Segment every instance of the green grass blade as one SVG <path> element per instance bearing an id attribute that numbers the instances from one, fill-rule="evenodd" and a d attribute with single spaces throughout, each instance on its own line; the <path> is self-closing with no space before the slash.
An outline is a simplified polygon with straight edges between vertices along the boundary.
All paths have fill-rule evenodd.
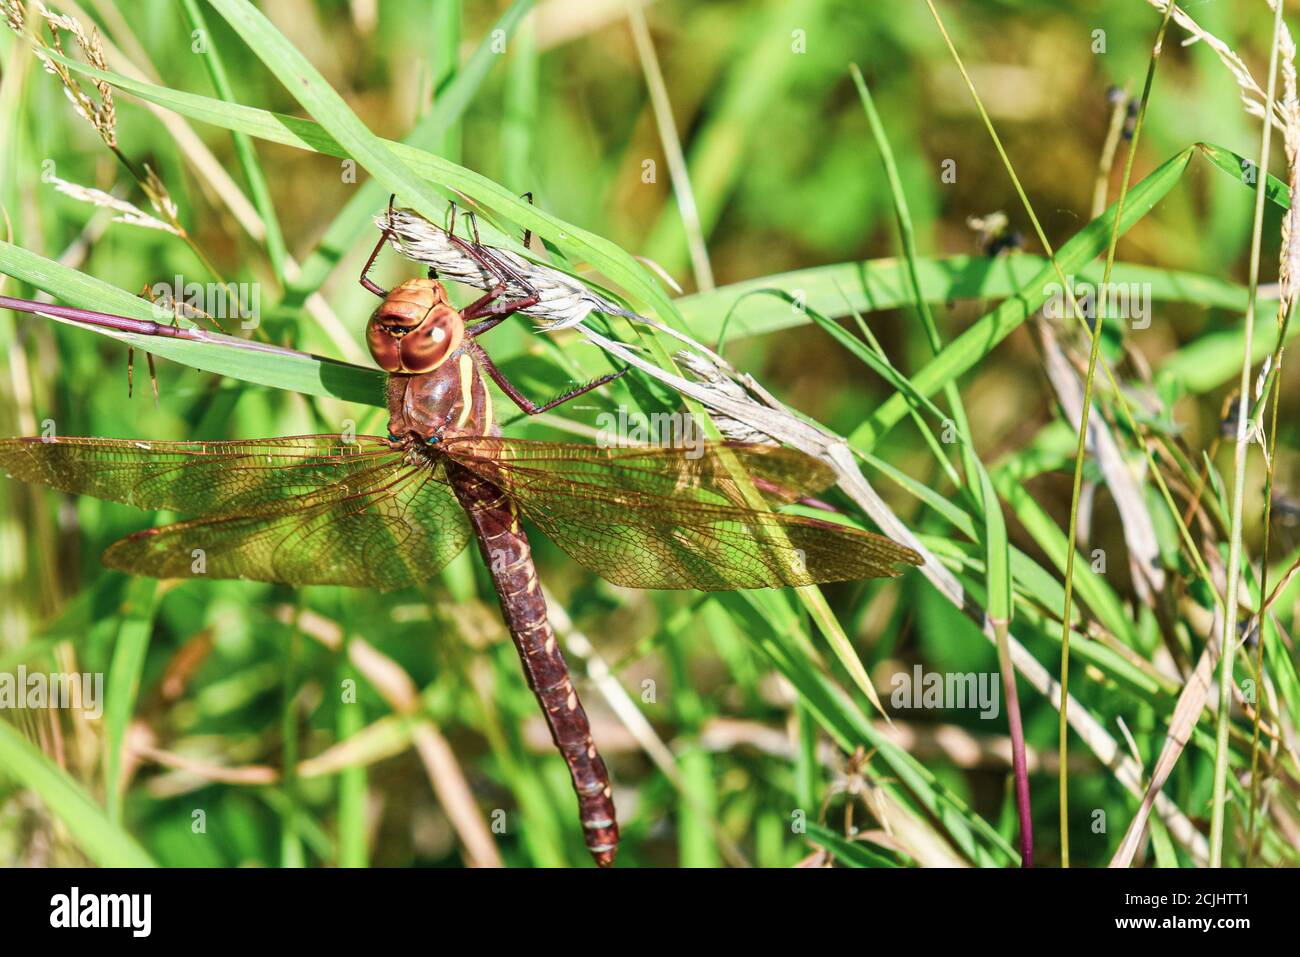
<path id="1" fill-rule="evenodd" d="M 1253 191 L 1256 187 L 1258 167 L 1256 162 L 1226 148 L 1203 142 L 1196 144 L 1201 153 L 1215 166 L 1229 175 L 1242 185 Z M 1286 183 L 1270 174 L 1266 174 L 1264 189 L 1267 200 L 1284 210 L 1290 209 L 1290 191 Z"/>
<path id="2" fill-rule="evenodd" d="M 461 0 L 433 0 L 429 18 L 430 30 L 429 69 L 435 106 L 455 79 L 459 70 L 459 57 L 462 38 L 463 14 Z M 458 162 L 461 157 L 462 135 L 461 124 L 459 118 L 447 124 L 429 146 L 433 151 Z"/>
<path id="3" fill-rule="evenodd" d="M 931 770 L 894 743 L 876 728 L 832 680 L 818 670 L 791 636 L 788 619 L 758 613 L 753 609 L 741 609 L 747 594 L 719 593 L 719 602 L 741 616 L 753 640 L 797 690 L 808 711 L 844 752 L 849 754 L 860 744 L 875 748 L 902 785 L 926 809 L 962 853 L 978 863 L 1002 866 L 1018 861 L 1015 852 L 993 827 L 941 783 Z"/>
<path id="4" fill-rule="evenodd" d="M 1239 372 L 1240 357 L 1246 338 L 1244 324 L 1236 324 L 1222 331 L 1205 333 L 1164 358 L 1158 367 L 1157 383 L 1173 386 L 1192 394 L 1203 394 L 1220 388 Z M 1276 349 L 1278 336 L 1278 322 L 1268 312 L 1276 303 L 1261 300 L 1253 329 L 1251 361 L 1252 365 L 1260 363 Z M 1300 322 L 1287 324 L 1285 340 L 1288 344 L 1300 334 Z"/>
<path id="5" fill-rule="evenodd" d="M 718 223 L 737 176 L 744 167 L 746 150 L 760 131 L 773 100 L 781 95 L 799 66 L 800 57 L 792 48 L 792 31 L 809 32 L 824 21 L 822 0 L 796 0 L 789 2 L 762 5 L 748 40 L 741 47 L 709 112 L 707 123 L 694 137 L 688 158 L 688 177 L 693 189 L 701 232 L 706 239 Z M 647 237 L 644 254 L 672 273 L 683 267 L 688 259 L 688 243 L 676 204 L 666 206 Z"/>
<path id="6" fill-rule="evenodd" d="M 982 317 L 911 378 L 912 383 L 924 395 L 930 395 L 969 370 L 1040 307 L 1048 298 L 1057 270 L 1050 264 L 1031 280 L 1023 292 Z M 1149 212 L 1151 208 L 1177 184 L 1195 151 L 1195 147 L 1188 147 L 1163 163 L 1132 189 L 1120 223 L 1120 233 L 1124 232 Z M 1106 248 L 1115 215 L 1113 204 L 1104 214 L 1088 224 L 1057 250 L 1056 262 L 1063 271 L 1074 274 Z M 850 437 L 851 444 L 868 452 L 880 438 L 907 414 L 907 401 L 902 395 L 894 395 L 887 400 Z"/>
<path id="7" fill-rule="evenodd" d="M 343 767 L 338 774 L 337 811 L 337 827 L 338 867 L 367 867 L 369 858 L 367 839 L 366 814 L 367 771 L 363 763 L 357 762 Z M 364 729 L 364 710 L 358 701 L 345 701 L 338 704 L 336 722 L 337 738 L 340 743 L 347 742 Z M 352 665 L 343 660 L 339 667 L 339 688 L 346 681 L 352 681 L 354 688 L 360 679 L 358 673 Z"/>
<path id="8" fill-rule="evenodd" d="M 748 279 L 673 300 L 695 335 L 704 341 L 716 341 L 725 321 L 728 340 L 801 326 L 810 321 L 806 309 L 835 317 L 854 310 L 864 313 L 904 308 L 915 300 L 904 259 L 882 258 L 865 261 L 825 265 Z M 1023 293 L 1051 267 L 1047 258 L 1023 253 L 993 258 L 965 255 L 915 258 L 916 274 L 922 294 L 930 304 L 969 299 L 1003 300 Z M 1115 263 L 1112 281 L 1149 289 L 1153 301 L 1190 303 L 1237 313 L 1245 312 L 1248 291 L 1244 286 L 1211 276 L 1128 263 Z M 1074 273 L 1081 281 L 1100 282 L 1103 266 L 1090 263 Z"/>
<path id="9" fill-rule="evenodd" d="M 1234 659 L 1238 641 L 1238 590 L 1240 585 L 1243 545 L 1243 519 L 1247 455 L 1252 442 L 1247 430 L 1247 407 L 1251 393 L 1252 339 L 1263 239 L 1262 234 L 1268 182 L 1266 177 L 1257 178 L 1249 269 L 1250 302 L 1245 319 L 1245 331 L 1237 395 L 1239 399 L 1235 427 L 1234 461 L 1225 604 L 1219 647 L 1220 651 L 1215 755 L 1211 805 L 1209 866 L 1222 866 L 1226 818 L 1227 783 L 1230 762 L 1229 739 Z M 1267 87 L 1263 116 L 1269 119 L 1273 114 L 1276 90 L 1283 3 L 1275 4 Z M 1269 160 L 1273 123 L 1263 122 L 1258 168 L 1266 172 Z"/>
<path id="10" fill-rule="evenodd" d="M 285 282 L 285 263 L 288 255 L 278 217 L 275 210 L 268 184 L 249 135 L 233 131 L 232 137 L 239 163 L 248 183 L 251 198 L 262 220 L 265 231 L 265 243 L 268 256 L 282 286 Z M 216 92 L 224 101 L 233 102 L 234 94 L 222 59 L 213 42 L 210 30 L 196 0 L 182 0 L 181 6 L 192 30 L 204 40 L 203 61 Z"/>
<path id="11" fill-rule="evenodd" d="M 857 868 L 895 868 L 899 865 L 892 860 L 872 850 L 862 843 L 849 840 L 842 836 L 819 824 L 808 824 L 807 829 L 808 838 L 832 854 L 839 863 L 845 866 Z"/>
<path id="12" fill-rule="evenodd" d="M 0 721 L 0 774 L 12 779 L 36 793 L 49 809 L 68 829 L 80 848 L 97 864 L 104 867 L 151 867 L 155 865 L 148 853 L 124 830 L 112 821 L 83 788 L 6 721 Z"/>
<path id="13" fill-rule="evenodd" d="M 532 4 L 532 0 L 516 0 L 493 25 L 475 50 L 445 87 L 439 87 L 434 104 L 402 142 L 408 149 L 436 149 L 445 144 L 448 132 L 455 129 L 492 68 L 502 58 L 493 50 L 493 36 L 497 34 L 508 38 L 513 36 Z M 372 229 L 372 217 L 383 205 L 387 196 L 382 185 L 373 179 L 359 185 L 325 230 L 317 246 L 302 264 L 299 277 L 289 284 L 286 305 L 294 307 L 318 290 L 348 248 Z"/>
<path id="14" fill-rule="evenodd" d="M 512 46 L 504 96 L 501 137 L 502 175 L 505 185 L 520 193 L 536 190 L 535 138 L 541 99 L 538 49 L 532 23 L 525 23 L 519 31 Z"/>
<path id="15" fill-rule="evenodd" d="M 435 218 L 444 205 L 433 191 L 377 137 L 362 122 L 301 52 L 248 0 L 209 0 L 212 4 L 285 87 L 352 158 L 389 190 L 402 196 L 406 203 L 430 218 Z"/>
<path id="16" fill-rule="evenodd" d="M 157 605 L 157 579 L 138 578 L 132 580 L 128 590 L 123 616 L 106 679 L 104 723 L 104 764 L 106 808 L 109 819 L 118 825 L 122 819 L 121 772 L 126 763 L 124 751 L 128 726 L 134 713 Z"/>
<path id="17" fill-rule="evenodd" d="M 426 151 L 389 140 L 378 140 L 381 147 L 397 157 L 418 177 L 463 194 L 550 241 L 574 261 L 586 261 L 666 318 L 677 316 L 669 300 L 647 270 L 629 254 L 608 240 L 549 214 L 523 200 L 490 179 Z M 76 72 L 101 80 L 148 101 L 194 119 L 228 129 L 244 131 L 257 138 L 346 159 L 352 156 L 334 135 L 317 122 L 174 90 L 104 71 L 53 53 L 49 56 Z M 516 249 L 517 241 L 483 221 L 482 234 L 486 241 Z M 445 206 L 424 188 L 419 193 L 425 208 L 435 208 L 435 222 Z"/>

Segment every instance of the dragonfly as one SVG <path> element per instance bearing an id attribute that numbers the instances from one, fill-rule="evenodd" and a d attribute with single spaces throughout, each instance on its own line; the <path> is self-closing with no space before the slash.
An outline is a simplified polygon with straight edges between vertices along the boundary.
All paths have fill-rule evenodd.
<path id="1" fill-rule="evenodd" d="M 329 584 L 390 591 L 427 581 L 474 540 L 490 574 L 503 619 L 556 746 L 569 770 L 586 847 L 598 866 L 612 865 L 620 837 L 611 783 L 548 615 L 524 521 L 541 531 L 575 562 L 617 585 L 635 588 L 721 590 L 795 586 L 893 576 L 923 560 L 916 552 L 887 538 L 839 522 L 776 510 L 819 493 L 835 481 L 828 467 L 803 453 L 775 445 L 733 443 L 610 447 L 503 436 L 489 381 L 525 414 L 540 414 L 607 384 L 628 370 L 610 373 L 537 405 L 502 374 L 478 338 L 534 301 L 528 295 L 503 298 L 508 284 L 499 282 L 462 310 L 451 305 L 444 284 L 430 275 L 384 290 L 367 276 L 387 237 L 382 235 L 359 280 L 382 300 L 369 319 L 365 338 L 374 361 L 387 373 L 387 436 L 306 435 L 230 441 L 160 441 L 81 437 L 23 437 L 0 440 L 0 471 L 64 492 L 188 515 L 184 521 L 131 533 L 105 550 L 103 565 L 130 574 L 172 579 L 204 577 L 306 585 Z M 169 325 L 149 330 L 120 317 L 0 297 L 0 305 L 174 336 Z"/>

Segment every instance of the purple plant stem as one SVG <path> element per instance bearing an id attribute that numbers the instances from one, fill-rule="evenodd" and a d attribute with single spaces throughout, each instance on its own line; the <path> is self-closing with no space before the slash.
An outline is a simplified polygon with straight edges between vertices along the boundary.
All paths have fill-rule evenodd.
<path id="1" fill-rule="evenodd" d="M 1008 715 L 1008 726 L 1012 746 L 1013 772 L 1020 829 L 1020 850 L 1022 858 L 1022 868 L 1033 868 L 1033 837 L 1024 735 L 1014 670 L 1004 667 L 1002 671 Z"/>
<path id="2" fill-rule="evenodd" d="M 360 366 L 283 347 L 220 333 L 207 332 L 201 329 L 180 327 L 165 323 L 133 319 L 122 316 L 10 297 L 0 296 L 0 307 L 22 312 L 52 317 L 56 319 L 124 333 L 178 339 L 261 353 L 312 358 L 338 366 L 352 368 L 366 368 Z"/>
<path id="3" fill-rule="evenodd" d="M 146 320 L 138 320 L 116 315 L 4 296 L 0 296 L 0 307 L 20 312 L 49 315 L 135 334 L 190 339 L 203 339 L 192 330 Z"/>

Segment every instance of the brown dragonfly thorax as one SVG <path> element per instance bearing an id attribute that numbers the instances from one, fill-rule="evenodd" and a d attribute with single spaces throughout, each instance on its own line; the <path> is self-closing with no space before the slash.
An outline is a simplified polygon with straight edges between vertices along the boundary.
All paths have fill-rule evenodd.
<path id="1" fill-rule="evenodd" d="M 423 440 L 437 440 L 458 435 L 499 435 L 490 394 L 475 358 L 475 348 L 471 340 L 464 343 L 432 371 L 417 375 L 398 373 L 390 374 L 388 386 L 389 433 L 399 439 L 413 435 Z"/>
<path id="2" fill-rule="evenodd" d="M 405 281 L 392 290 L 372 315 L 367 326 L 367 343 L 373 358 L 383 370 L 394 373 L 426 373 L 438 368 L 459 348 L 464 338 L 465 322 L 460 312 L 450 305 L 443 284 L 436 280 L 415 278 Z"/>
<path id="3" fill-rule="evenodd" d="M 456 434 L 498 435 L 488 390 L 475 358 L 478 351 L 466 337 L 464 315 L 449 304 L 443 283 L 432 279 L 410 279 L 395 287 L 370 317 L 367 329 L 368 347 L 379 366 L 391 374 L 388 387 L 389 431 L 396 439 L 414 435 L 426 441 Z"/>

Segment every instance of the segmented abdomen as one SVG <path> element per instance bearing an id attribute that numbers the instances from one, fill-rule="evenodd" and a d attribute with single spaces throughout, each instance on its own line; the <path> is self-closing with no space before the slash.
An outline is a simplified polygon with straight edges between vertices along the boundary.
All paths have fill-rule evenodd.
<path id="1" fill-rule="evenodd" d="M 577 795 L 586 845 L 599 866 L 611 866 L 617 849 L 618 829 L 607 770 L 591 736 L 589 723 L 548 620 L 529 545 L 512 502 L 495 486 L 454 462 L 447 462 L 448 477 L 475 530 L 480 549 L 491 572 L 506 624 L 521 658 L 527 678 L 545 714 L 554 741 L 567 763 Z"/>

